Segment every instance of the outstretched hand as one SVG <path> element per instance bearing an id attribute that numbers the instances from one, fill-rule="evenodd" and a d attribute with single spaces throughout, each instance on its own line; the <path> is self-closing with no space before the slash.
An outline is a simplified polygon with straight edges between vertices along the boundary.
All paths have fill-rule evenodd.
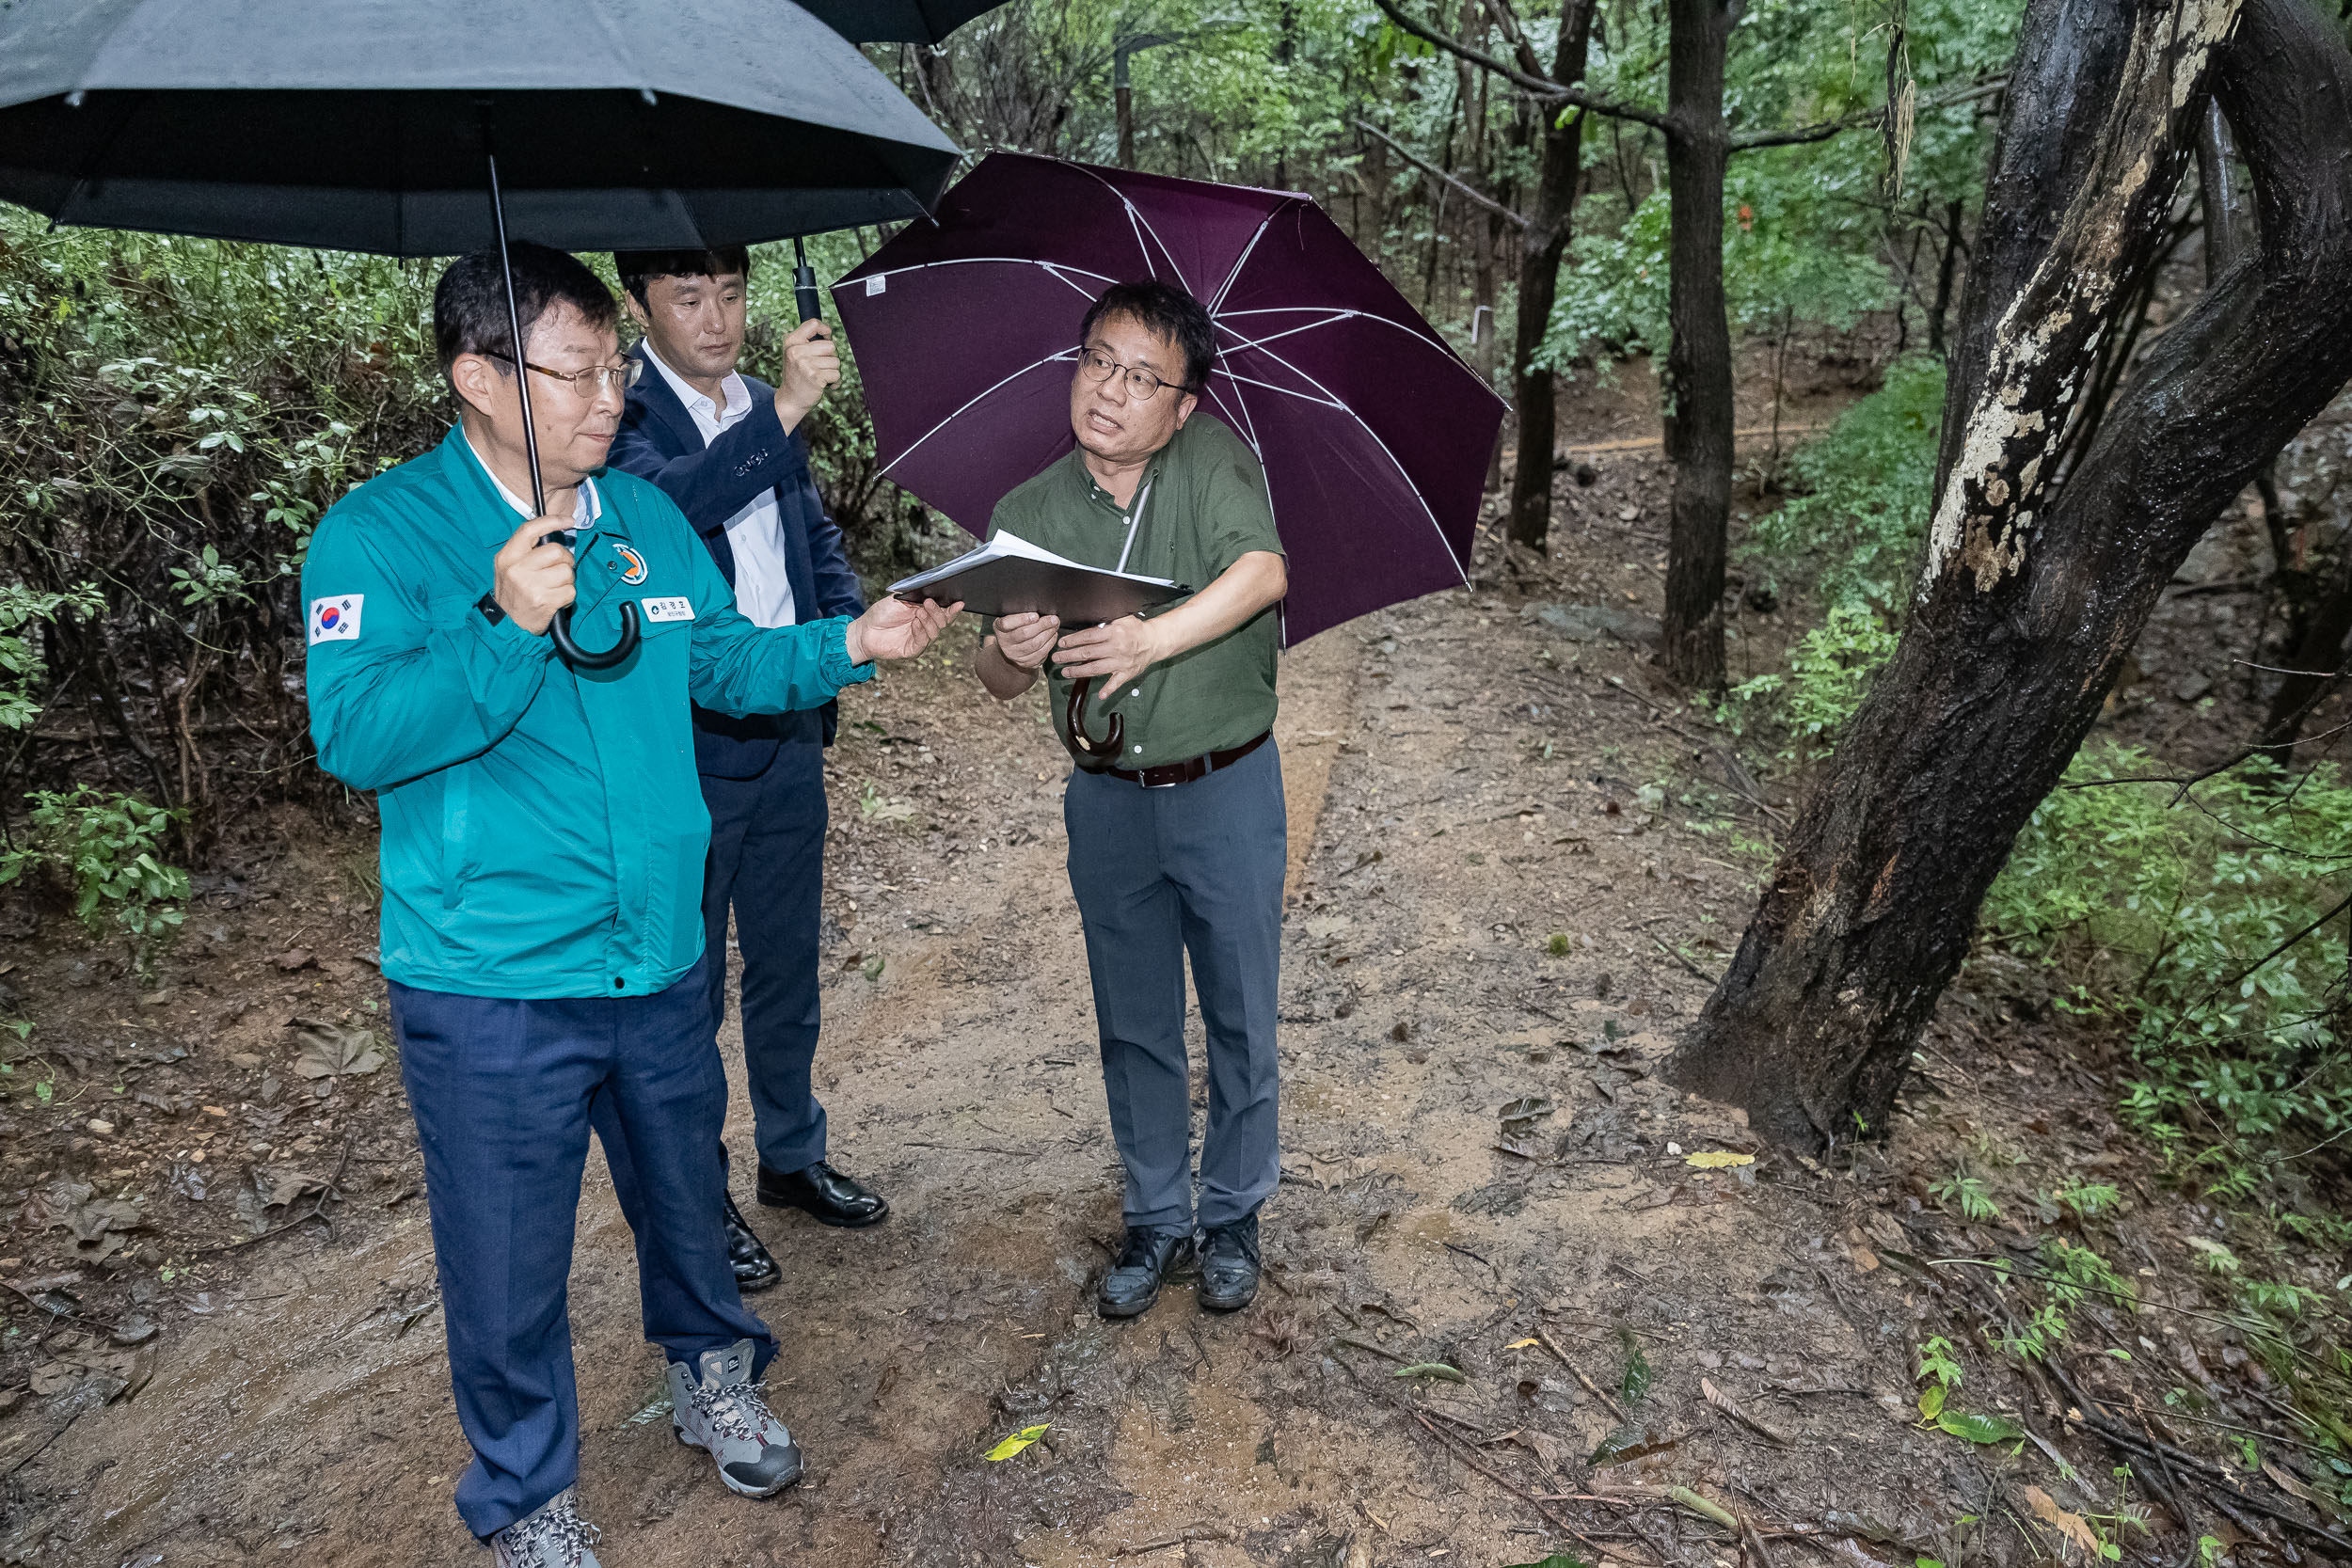
<path id="1" fill-rule="evenodd" d="M 1097 678 L 1104 695 L 1167 656 L 1160 653 L 1158 629 L 1152 622 L 1133 615 L 1064 635 L 1051 655 L 1065 679 Z"/>
<path id="2" fill-rule="evenodd" d="M 876 659 L 904 659 L 925 650 L 961 609 L 961 603 L 941 605 L 926 601 L 911 602 L 894 597 L 885 597 L 852 622 L 846 630 L 846 647 L 851 663 L 862 664 Z"/>

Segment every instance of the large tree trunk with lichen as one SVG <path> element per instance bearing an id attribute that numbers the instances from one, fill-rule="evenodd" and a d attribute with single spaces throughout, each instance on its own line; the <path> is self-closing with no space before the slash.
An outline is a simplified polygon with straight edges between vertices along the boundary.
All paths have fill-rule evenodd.
<path id="1" fill-rule="evenodd" d="M 1687 688 L 1707 690 L 1722 687 L 1725 673 L 1723 599 L 1734 445 L 1733 370 L 1723 265 L 1723 203 L 1729 138 L 1723 109 L 1727 43 L 1737 11 L 1729 0 L 1670 0 L 1668 176 L 1671 189 L 1669 345 L 1664 381 L 1666 453 L 1673 467 L 1661 654 L 1669 676 Z"/>
<path id="2" fill-rule="evenodd" d="M 1909 626 L 1797 820 L 1731 967 L 1667 1069 L 1680 1085 L 1745 1106 L 1756 1130 L 1782 1143 L 1814 1149 L 1883 1122 L 1919 1033 L 1966 952 L 1981 900 L 2030 812 L 2062 775 L 2166 582 L 2212 519 L 2352 375 L 2352 55 L 2301 0 L 2029 0 L 1952 362 L 1931 539 Z M 2253 173 L 2260 241 L 2153 348 L 2058 491 L 2048 469 L 2083 376 L 2133 275 L 2165 235 L 2169 210 L 2210 91 L 2217 94 Z"/>
<path id="3" fill-rule="evenodd" d="M 1508 512 L 1507 535 L 1515 543 L 1541 552 L 1548 538 L 1556 438 L 1555 381 L 1552 370 L 1537 363 L 1556 294 L 1559 269 L 1570 238 L 1581 167 L 1583 116 L 1538 106 L 1548 121 L 1541 134 L 1541 153 L 1535 198 L 1522 239 L 1514 356 L 1514 389 L 1518 424 L 1517 455 Z M 1565 85 L 1580 84 L 1586 69 L 1593 0 L 1565 0 L 1550 79 Z"/>

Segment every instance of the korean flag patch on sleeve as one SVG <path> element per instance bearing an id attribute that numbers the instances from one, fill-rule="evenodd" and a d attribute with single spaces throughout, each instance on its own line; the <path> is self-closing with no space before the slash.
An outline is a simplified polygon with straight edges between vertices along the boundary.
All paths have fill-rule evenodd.
<path id="1" fill-rule="evenodd" d="M 356 640 L 359 637 L 364 594 L 352 594 L 316 599 L 310 604 L 308 621 L 308 641 L 312 646 L 324 641 Z"/>

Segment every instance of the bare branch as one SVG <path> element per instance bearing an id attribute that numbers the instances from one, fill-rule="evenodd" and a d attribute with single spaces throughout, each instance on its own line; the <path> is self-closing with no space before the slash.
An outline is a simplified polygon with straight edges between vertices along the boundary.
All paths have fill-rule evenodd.
<path id="1" fill-rule="evenodd" d="M 1353 122 L 1358 128 L 1375 137 L 1417 167 L 1438 178 L 1475 204 L 1511 222 L 1523 230 L 1532 227 L 1529 219 L 1514 210 L 1484 195 L 1451 173 L 1421 157 L 1388 134 L 1362 119 L 1356 119 Z"/>
<path id="2" fill-rule="evenodd" d="M 1733 136 L 1730 143 L 1733 152 L 1765 147 L 1807 144 L 1826 140 L 1848 130 L 1883 125 L 1887 113 L 1883 106 L 1868 111 L 1790 130 L 1744 134 Z M 2006 89 L 2006 76 L 1991 82 L 1981 83 L 1917 103 L 1914 113 L 1958 105 L 1994 96 Z"/>
<path id="3" fill-rule="evenodd" d="M 1485 7 L 1511 44 L 1521 70 L 1531 75 L 1546 76 L 1541 61 L 1529 41 L 1508 0 L 1484 0 Z"/>
<path id="4" fill-rule="evenodd" d="M 1667 116 L 1659 111 L 1602 99 L 1555 81 L 1540 73 L 1528 72 L 1433 28 L 1406 15 L 1393 0 L 1375 0 L 1380 8 L 1400 29 L 1458 57 L 1513 82 L 1536 98 L 1578 107 L 1605 116 L 1635 121 L 1671 135 L 1674 129 Z"/>

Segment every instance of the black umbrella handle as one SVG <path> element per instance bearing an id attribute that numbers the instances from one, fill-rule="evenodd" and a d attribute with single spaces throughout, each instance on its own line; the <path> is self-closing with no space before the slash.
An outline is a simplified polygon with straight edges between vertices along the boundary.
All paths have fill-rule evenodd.
<path id="1" fill-rule="evenodd" d="M 567 605 L 561 609 L 549 625 L 548 631 L 557 652 L 575 670 L 602 671 L 624 662 L 638 647 L 641 638 L 636 603 L 627 600 L 621 607 L 621 631 L 619 639 L 612 648 L 601 653 L 589 653 L 578 644 L 571 632 L 572 606 Z"/>
<path id="2" fill-rule="evenodd" d="M 1092 740 L 1086 730 L 1083 710 L 1092 681 L 1092 676 L 1074 680 L 1066 706 L 1067 732 L 1064 744 L 1080 768 L 1091 772 L 1103 771 L 1120 755 L 1123 739 L 1123 715 L 1112 713 L 1106 736 L 1100 744 Z"/>
<path id="3" fill-rule="evenodd" d="M 794 278 L 796 302 L 800 318 L 803 324 L 821 319 L 821 301 L 816 275 L 807 260 L 803 240 L 797 237 L 794 241 L 796 261 Z"/>

